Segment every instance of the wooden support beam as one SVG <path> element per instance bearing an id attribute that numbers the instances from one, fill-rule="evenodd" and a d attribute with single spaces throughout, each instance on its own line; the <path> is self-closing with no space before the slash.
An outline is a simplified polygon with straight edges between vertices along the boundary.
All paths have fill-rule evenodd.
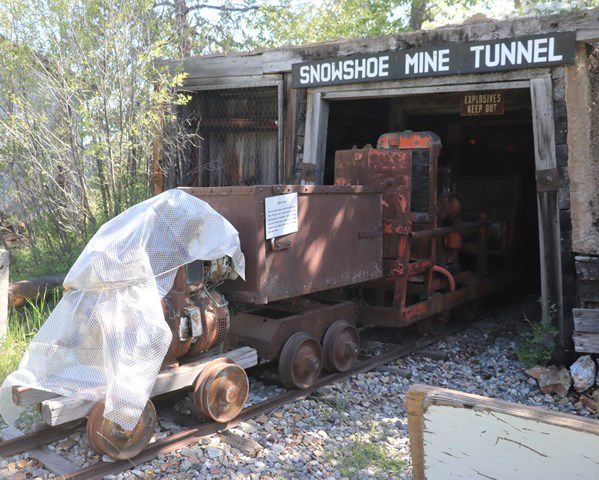
<path id="1" fill-rule="evenodd" d="M 540 261 L 541 271 L 542 314 L 544 322 L 556 324 L 558 331 L 558 341 L 559 345 L 557 355 L 563 359 L 564 350 L 571 350 L 571 331 L 564 325 L 560 231 L 558 201 L 558 187 L 551 188 L 552 183 L 551 178 L 557 171 L 557 166 L 555 146 L 555 128 L 553 104 L 553 93 L 552 80 L 550 76 L 545 76 L 531 79 L 530 84 L 533 122 L 533 128 L 537 189 Z"/>
<path id="2" fill-rule="evenodd" d="M 318 185 L 322 185 L 324 180 L 324 169 L 329 110 L 329 103 L 323 100 L 322 94 L 318 92 L 308 94 L 308 99 L 306 117 L 306 126 L 303 162 L 314 165 L 314 176 L 311 180 L 311 182 Z"/>
<path id="3" fill-rule="evenodd" d="M 50 425 L 59 425 L 74 419 L 85 417 L 91 409 L 93 402 L 75 397 L 62 397 L 50 392 L 46 392 L 26 387 L 13 387 L 13 402 L 19 405 L 27 405 L 41 402 L 42 419 Z M 205 358 L 175 368 L 160 372 L 157 377 L 150 397 L 152 397 L 190 386 L 198 375 L 208 363 L 216 358 L 224 357 L 232 360 L 245 369 L 257 365 L 257 353 L 255 349 L 248 347 L 242 347 L 226 353 Z"/>

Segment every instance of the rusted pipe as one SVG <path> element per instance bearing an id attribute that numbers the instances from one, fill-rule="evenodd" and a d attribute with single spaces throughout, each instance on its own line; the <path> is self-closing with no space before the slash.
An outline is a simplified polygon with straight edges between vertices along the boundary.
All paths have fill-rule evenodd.
<path id="1" fill-rule="evenodd" d="M 438 265 L 433 265 L 432 270 L 433 268 L 433 272 L 435 272 L 439 273 L 443 275 L 447 278 L 449 285 L 450 290 L 451 292 L 455 291 L 456 287 L 454 278 L 452 274 L 446 269 L 445 268 Z"/>
<path id="2" fill-rule="evenodd" d="M 433 228 L 433 229 L 414 231 L 409 234 L 410 238 L 424 238 L 432 236 L 442 236 L 452 232 L 462 232 L 473 231 L 478 229 L 482 226 L 489 225 L 485 222 L 462 222 L 450 226 Z"/>

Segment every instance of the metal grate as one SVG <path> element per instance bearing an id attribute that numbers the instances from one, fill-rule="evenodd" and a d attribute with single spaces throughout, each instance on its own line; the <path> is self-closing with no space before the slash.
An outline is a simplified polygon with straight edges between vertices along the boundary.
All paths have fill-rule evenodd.
<path id="1" fill-rule="evenodd" d="M 411 211 L 418 213 L 428 213 L 429 209 L 429 149 L 413 149 L 412 170 L 411 197 Z"/>
<path id="2" fill-rule="evenodd" d="M 278 88 L 274 86 L 214 90 L 199 92 L 196 96 L 194 108 L 198 131 L 201 138 L 197 150 L 197 184 L 204 186 L 217 186 L 271 184 L 276 182 L 278 150 Z"/>

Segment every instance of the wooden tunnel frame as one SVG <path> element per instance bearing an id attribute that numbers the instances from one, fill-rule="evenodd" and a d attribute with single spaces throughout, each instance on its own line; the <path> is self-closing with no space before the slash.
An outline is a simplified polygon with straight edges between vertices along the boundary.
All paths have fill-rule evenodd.
<path id="1" fill-rule="evenodd" d="M 552 68 L 536 68 L 497 73 L 463 75 L 433 78 L 378 82 L 367 84 L 351 84 L 312 88 L 307 90 L 306 123 L 303 164 L 313 165 L 315 184 L 322 184 L 324 177 L 324 164 L 330 102 L 361 99 L 398 97 L 427 94 L 519 89 L 529 89 L 531 98 L 537 192 L 542 315 L 545 322 L 554 322 L 558 327 L 558 342 L 561 346 L 571 335 L 570 329 L 565 325 L 560 244 L 560 230 L 558 200 L 557 165 L 555 143 L 555 124 L 552 99 L 553 99 Z M 285 174 L 286 139 L 290 134 L 292 120 L 285 109 L 286 83 L 280 75 L 272 75 L 259 79 L 243 79 L 223 84 L 210 83 L 185 87 L 190 91 L 207 91 L 228 88 L 246 88 L 268 86 L 276 86 L 278 92 L 279 118 L 277 177 L 284 184 Z"/>
<path id="2" fill-rule="evenodd" d="M 543 320 L 548 323 L 553 322 L 558 326 L 558 344 L 563 345 L 572 334 L 564 321 L 564 303 L 563 299 L 558 198 L 557 164 L 555 142 L 555 124 L 553 106 L 553 88 L 551 68 L 542 68 L 499 73 L 381 82 L 382 83 L 339 85 L 308 89 L 304 154 L 304 163 L 313 164 L 316 183 L 322 183 L 324 176 L 324 164 L 330 103 L 337 101 L 376 98 L 403 97 L 413 95 L 519 89 L 529 89 L 531 100 L 537 195 L 542 308 Z"/>

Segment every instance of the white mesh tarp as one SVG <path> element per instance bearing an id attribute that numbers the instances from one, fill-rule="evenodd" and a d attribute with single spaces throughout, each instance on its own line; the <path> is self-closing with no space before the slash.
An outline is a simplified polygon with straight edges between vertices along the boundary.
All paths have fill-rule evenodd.
<path id="1" fill-rule="evenodd" d="M 62 395 L 94 401 L 105 399 L 104 417 L 128 429 L 132 429 L 138 421 L 149 396 L 172 337 L 161 307 L 161 300 L 171 288 L 178 268 L 195 260 L 213 260 L 226 256 L 231 257 L 235 271 L 244 278 L 244 257 L 240 248 L 238 233 L 232 225 L 206 203 L 180 190 L 169 190 L 127 210 L 102 226 L 87 245 L 65 278 L 65 294 L 32 341 L 17 370 L 7 378 L 0 389 L 0 412 L 8 423 L 13 423 L 22 411 L 11 400 L 12 385 L 28 386 Z"/>

